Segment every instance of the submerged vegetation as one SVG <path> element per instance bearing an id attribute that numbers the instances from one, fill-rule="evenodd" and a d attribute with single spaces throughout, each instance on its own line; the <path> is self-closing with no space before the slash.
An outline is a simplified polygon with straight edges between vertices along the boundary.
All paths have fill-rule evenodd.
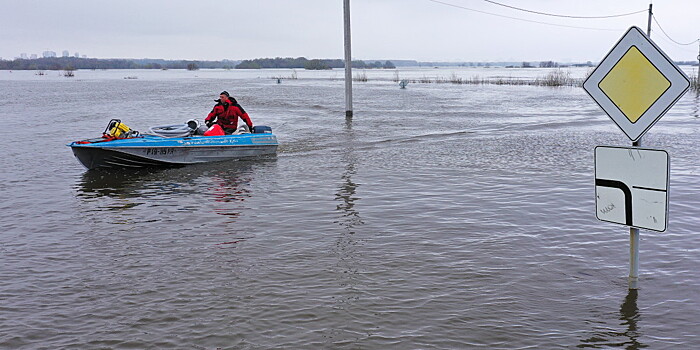
<path id="1" fill-rule="evenodd" d="M 575 81 L 571 77 L 570 72 L 566 72 L 560 69 L 559 69 L 548 72 L 543 79 L 534 85 L 551 86 L 569 86 L 574 85 Z"/>
<path id="2" fill-rule="evenodd" d="M 289 76 L 284 76 L 280 75 L 271 77 L 272 79 L 280 81 L 280 80 L 285 79 L 296 80 L 299 78 L 295 69 L 292 69 L 292 74 Z"/>
<path id="3" fill-rule="evenodd" d="M 66 67 L 64 71 L 63 76 L 68 77 L 74 77 L 74 73 L 75 69 L 69 66 L 67 67 Z"/>
<path id="4" fill-rule="evenodd" d="M 401 80 L 412 83 L 434 83 L 441 84 L 445 83 L 458 84 L 485 85 L 517 85 L 538 86 L 559 87 L 563 86 L 574 87 L 581 87 L 586 78 L 575 78 L 571 77 L 571 73 L 558 68 L 550 71 L 543 76 L 532 79 L 509 77 L 505 77 L 483 78 L 479 76 L 473 76 L 469 78 L 458 77 L 454 72 L 450 77 L 438 77 L 432 78 L 425 76 L 417 79 L 400 79 L 397 71 L 394 77 L 393 76 L 392 81 L 397 82 Z M 690 78 L 691 85 L 690 89 L 700 93 L 700 74 L 693 74 Z M 368 81 L 365 75 L 364 80 L 353 79 L 357 81 Z M 590 70 L 586 76 L 590 75 Z"/>
<path id="5" fill-rule="evenodd" d="M 700 92 L 700 72 L 697 74 L 694 72 L 692 76 L 688 78 L 690 78 L 691 84 L 690 89 L 696 92 Z"/>
<path id="6" fill-rule="evenodd" d="M 432 83 L 443 84 L 457 84 L 486 85 L 518 85 L 541 86 L 549 86 L 553 87 L 562 86 L 581 86 L 584 80 L 572 78 L 570 72 L 558 68 L 550 71 L 543 76 L 532 79 L 509 77 L 505 77 L 483 78 L 479 76 L 474 76 L 467 78 L 460 77 L 453 73 L 448 77 L 439 77 L 441 76 L 431 77 L 425 76 L 414 79 L 401 79 L 398 70 L 391 79 L 392 82 L 406 81 L 406 83 L 419 83 L 428 84 Z M 356 74 L 353 79 L 354 81 L 365 82 L 369 80 L 364 72 L 361 74 Z"/>
<path id="7" fill-rule="evenodd" d="M 353 81 L 363 82 L 367 82 L 368 80 L 366 73 L 367 72 L 364 72 L 360 73 L 356 73 L 352 79 L 353 79 Z"/>

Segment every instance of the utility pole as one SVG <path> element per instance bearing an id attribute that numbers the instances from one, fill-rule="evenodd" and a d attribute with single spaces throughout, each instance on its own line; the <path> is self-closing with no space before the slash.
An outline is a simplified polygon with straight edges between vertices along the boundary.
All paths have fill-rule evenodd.
<path id="1" fill-rule="evenodd" d="M 345 102 L 346 118 L 350 118 L 353 116 L 352 99 L 352 91 L 351 50 L 351 42 L 350 19 L 350 0 L 344 0 L 344 30 L 345 74 Z"/>
<path id="2" fill-rule="evenodd" d="M 650 39 L 651 33 L 651 26 L 653 13 L 652 12 L 652 5 L 651 1 L 649 5 L 648 16 L 648 22 L 647 31 L 647 35 Z"/>
<path id="3" fill-rule="evenodd" d="M 638 228 L 630 227 L 630 264 L 628 282 L 628 286 L 630 290 L 634 290 L 638 289 L 639 269 L 639 249 L 640 233 Z M 653 13 L 652 10 L 652 3 L 649 3 L 648 18 L 647 35 L 651 41 L 651 25 Z M 632 147 L 642 147 L 642 137 L 640 136 L 637 141 L 633 141 Z"/>

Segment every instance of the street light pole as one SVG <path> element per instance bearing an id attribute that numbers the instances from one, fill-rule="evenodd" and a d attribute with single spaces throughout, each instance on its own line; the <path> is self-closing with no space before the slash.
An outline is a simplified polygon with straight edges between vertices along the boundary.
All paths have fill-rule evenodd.
<path id="1" fill-rule="evenodd" d="M 344 30 L 345 74 L 345 102 L 346 118 L 350 118 L 353 116 L 352 99 L 352 82 L 351 59 L 351 42 L 350 19 L 350 0 L 344 0 Z"/>

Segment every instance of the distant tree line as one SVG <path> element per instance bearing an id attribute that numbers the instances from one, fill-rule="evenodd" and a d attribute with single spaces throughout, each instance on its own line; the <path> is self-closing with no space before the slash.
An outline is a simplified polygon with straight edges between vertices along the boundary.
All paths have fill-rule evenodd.
<path id="1" fill-rule="evenodd" d="M 390 61 L 386 61 L 383 63 L 379 61 L 376 61 L 371 63 L 367 63 L 363 61 L 352 61 L 352 67 L 355 68 L 363 68 L 372 69 L 376 68 L 389 69 L 394 69 L 396 68 L 394 64 Z"/>
<path id="2" fill-rule="evenodd" d="M 252 69 L 275 68 L 304 68 L 308 61 L 305 57 L 293 58 L 282 58 L 278 57 L 276 58 L 259 58 L 251 60 L 244 60 L 234 67 L 237 69 Z M 326 64 L 333 64 L 328 60 L 318 60 Z"/>
<path id="3" fill-rule="evenodd" d="M 304 57 L 292 58 L 284 58 L 278 57 L 276 58 L 259 58 L 251 60 L 245 60 L 234 67 L 237 69 L 254 69 L 277 68 L 302 68 L 312 70 L 323 70 L 337 68 L 344 68 L 345 64 L 343 60 L 339 59 L 313 59 L 309 60 Z M 373 63 L 367 63 L 361 60 L 352 61 L 352 68 L 368 69 L 375 68 L 381 68 L 392 69 L 396 68 L 392 62 L 388 61 L 384 63 L 377 61 Z"/>
<path id="4" fill-rule="evenodd" d="M 260 58 L 251 60 L 237 61 L 224 60 L 220 61 L 165 60 L 161 59 L 108 59 L 65 57 L 52 57 L 48 58 L 0 60 L 0 70 L 64 70 L 87 69 L 185 69 L 192 70 L 214 68 L 233 69 L 294 68 L 302 68 L 312 70 L 321 70 L 345 67 L 344 61 L 340 59 L 307 59 L 303 57 L 293 58 Z M 387 69 L 395 69 L 395 65 L 390 61 L 381 62 L 377 61 L 369 63 L 361 60 L 355 60 L 351 62 L 353 68 L 366 69 L 380 68 Z"/>
<path id="5" fill-rule="evenodd" d="M 52 58 L 22 59 L 17 59 L 9 61 L 4 60 L 0 60 L 0 70 L 61 70 L 84 69 L 184 69 L 195 70 L 201 68 L 224 68 L 229 69 L 234 68 L 238 62 L 234 61 L 200 61 L 178 60 L 144 59 L 104 59 L 88 58 L 66 57 L 54 57 Z"/>

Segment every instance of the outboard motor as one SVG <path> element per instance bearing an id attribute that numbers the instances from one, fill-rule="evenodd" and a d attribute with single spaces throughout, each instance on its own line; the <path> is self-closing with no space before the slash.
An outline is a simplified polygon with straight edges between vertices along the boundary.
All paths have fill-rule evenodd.
<path id="1" fill-rule="evenodd" d="M 272 133 L 272 128 L 268 126 L 260 125 L 254 125 L 253 128 L 252 133 Z"/>
<path id="2" fill-rule="evenodd" d="M 206 125 L 200 125 L 195 131 L 194 135 L 204 135 L 204 134 L 208 129 Z"/>
<path id="3" fill-rule="evenodd" d="M 192 119 L 186 122 L 187 126 L 193 131 L 192 134 L 201 136 L 202 135 L 209 129 L 206 125 L 202 124 L 197 120 L 196 119 Z"/>

